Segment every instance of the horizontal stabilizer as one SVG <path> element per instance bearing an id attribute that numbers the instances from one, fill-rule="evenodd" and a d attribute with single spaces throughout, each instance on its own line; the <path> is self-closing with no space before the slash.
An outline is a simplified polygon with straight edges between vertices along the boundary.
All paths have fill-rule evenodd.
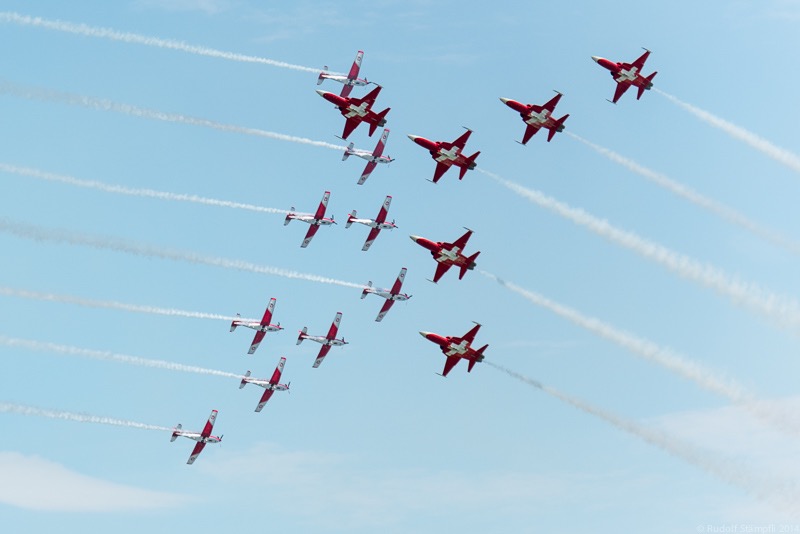
<path id="1" fill-rule="evenodd" d="M 237 319 L 233 321 L 232 322 L 230 328 L 230 332 L 232 332 L 237 328 L 241 315 L 237 313 L 236 315 Z"/>
<path id="2" fill-rule="evenodd" d="M 247 378 L 249 378 L 251 376 L 251 372 L 252 371 L 248 370 L 243 377 L 243 378 L 241 381 L 239 388 L 240 389 L 244 388 L 247 383 L 246 377 Z"/>
<path id="3" fill-rule="evenodd" d="M 306 336 L 307 332 L 307 327 L 303 327 L 302 331 L 301 329 L 296 345 L 300 345 Z"/>
<path id="4" fill-rule="evenodd" d="M 182 429 L 182 425 L 181 424 L 177 424 L 172 434 L 170 442 L 174 442 L 178 436 L 178 432 Z"/>
<path id="5" fill-rule="evenodd" d="M 345 227 L 348 228 L 352 225 L 353 221 L 357 216 L 357 211 L 353 210 L 351 214 L 348 217 L 348 219 Z"/>

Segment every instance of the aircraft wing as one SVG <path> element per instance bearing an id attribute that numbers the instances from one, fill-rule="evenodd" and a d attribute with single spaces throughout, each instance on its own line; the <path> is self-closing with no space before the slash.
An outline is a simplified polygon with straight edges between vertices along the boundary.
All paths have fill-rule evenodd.
<path id="1" fill-rule="evenodd" d="M 369 161 L 366 165 L 364 170 L 360 178 L 357 183 L 362 186 L 377 166 L 377 162 L 373 161 Z"/>
<path id="2" fill-rule="evenodd" d="M 363 51 L 358 51 L 355 59 L 347 76 L 348 80 L 353 80 L 357 79 L 360 69 L 363 56 Z M 353 85 L 345 84 L 340 94 L 341 97 L 347 98 L 352 91 Z"/>
<path id="3" fill-rule="evenodd" d="M 380 233 L 380 228 L 371 228 L 371 229 L 363 246 L 361 251 L 367 251 Z"/>
<path id="4" fill-rule="evenodd" d="M 315 361 L 312 367 L 314 368 L 318 368 L 329 351 L 331 347 L 329 346 L 331 345 L 323 345 L 320 350 L 316 360 Z"/>
<path id="5" fill-rule="evenodd" d="M 276 298 L 271 298 L 263 316 L 260 323 L 261 326 L 267 326 L 270 324 L 274 310 L 276 302 Z"/>
<path id="6" fill-rule="evenodd" d="M 382 135 L 375 148 L 372 154 L 374 157 L 378 157 L 382 155 L 387 141 L 390 130 L 388 129 L 384 129 Z"/>
<path id="7" fill-rule="evenodd" d="M 433 178 L 433 182 L 436 183 L 450 167 L 452 164 L 452 160 L 446 160 L 437 163 L 434 174 Z"/>
<path id="8" fill-rule="evenodd" d="M 317 219 L 321 219 L 324 217 L 329 199 L 330 195 L 330 191 L 325 191 L 321 201 L 315 213 L 314 218 Z"/>
<path id="9" fill-rule="evenodd" d="M 445 378 L 452 369 L 460 360 L 461 358 L 457 356 L 447 356 L 442 374 Z"/>
<path id="10" fill-rule="evenodd" d="M 391 308 L 395 301 L 387 299 L 381 309 L 375 320 L 377 322 L 381 322 L 384 317 L 388 312 Z"/>
<path id="11" fill-rule="evenodd" d="M 649 56 L 650 52 L 649 50 L 645 50 L 645 52 L 631 64 L 632 67 L 636 67 L 640 73 L 643 68 L 646 61 Z"/>
<path id="12" fill-rule="evenodd" d="M 467 130 L 467 131 L 454 141 L 451 145 L 457 147 L 461 150 L 463 150 L 472 132 L 471 130 Z"/>
<path id="13" fill-rule="evenodd" d="M 204 428 L 201 433 L 201 437 L 209 437 L 212 431 L 218 411 L 213 409 Z"/>
<path id="14" fill-rule="evenodd" d="M 351 134 L 360 123 L 362 119 L 355 117 L 346 118 L 346 120 L 344 127 L 342 138 L 345 139 Z"/>
<path id="15" fill-rule="evenodd" d="M 247 354 L 254 354 L 254 353 L 264 338 L 267 333 L 263 331 L 259 330 L 255 333 L 253 340 Z"/>
<path id="16" fill-rule="evenodd" d="M 463 250 L 466 246 L 469 239 L 472 234 L 472 230 L 467 230 L 467 232 L 455 241 L 452 245 L 459 248 L 459 250 Z"/>
<path id="17" fill-rule="evenodd" d="M 544 104 L 543 108 L 546 109 L 552 113 L 554 110 L 560 99 L 563 95 L 561 93 L 557 93 L 557 95 Z"/>
<path id="18" fill-rule="evenodd" d="M 301 248 L 306 248 L 318 230 L 319 226 L 312 224 L 309 229 L 301 245 Z"/>
<path id="19" fill-rule="evenodd" d="M 286 357 L 281 357 L 281 358 L 269 382 L 273 385 L 278 384 L 286 361 Z"/>
<path id="20" fill-rule="evenodd" d="M 256 408 L 255 407 L 255 412 L 260 412 L 274 393 L 274 390 L 270 389 L 266 389 L 263 394 Z"/>
<path id="21" fill-rule="evenodd" d="M 341 311 L 337 313 L 326 337 L 329 341 L 330 340 L 334 339 L 338 331 L 342 315 Z"/>
<path id="22" fill-rule="evenodd" d="M 481 326 L 480 324 L 476 324 L 476 325 L 460 339 L 465 340 L 470 344 L 472 344 L 477 333 Z"/>
<path id="23" fill-rule="evenodd" d="M 437 267 L 434 275 L 433 282 L 437 283 L 442 276 L 448 271 L 452 264 L 448 263 L 443 263 L 439 262 L 441 263 L 437 263 Z"/>
<path id="24" fill-rule="evenodd" d="M 630 82 L 626 81 L 619 82 L 618 80 L 612 103 L 616 103 L 627 90 L 631 86 Z"/>
<path id="25" fill-rule="evenodd" d="M 192 465 L 204 448 L 206 444 L 205 442 L 197 442 L 190 456 L 187 461 L 187 464 Z"/>
<path id="26" fill-rule="evenodd" d="M 536 134 L 539 131 L 540 127 L 539 125 L 532 125 L 528 124 L 524 133 L 522 143 L 524 145 L 530 140 L 532 136 Z"/>
<path id="27" fill-rule="evenodd" d="M 352 99 L 358 106 L 362 103 L 367 102 L 369 108 L 373 105 L 382 88 L 381 86 L 378 86 L 362 98 L 360 99 Z"/>
<path id="28" fill-rule="evenodd" d="M 387 195 L 377 216 L 375 222 L 379 224 L 385 222 L 391 204 L 392 198 L 391 196 Z"/>
<path id="29" fill-rule="evenodd" d="M 404 266 L 401 270 L 396 280 L 391 289 L 391 294 L 397 294 L 400 292 L 407 270 Z"/>

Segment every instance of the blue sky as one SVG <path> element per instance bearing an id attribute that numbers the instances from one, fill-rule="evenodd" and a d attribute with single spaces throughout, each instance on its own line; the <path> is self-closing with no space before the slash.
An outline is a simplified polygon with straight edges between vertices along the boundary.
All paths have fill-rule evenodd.
<path id="1" fill-rule="evenodd" d="M 314 72 L 237 61 L 2 22 L 0 163 L 112 184 L 312 212 L 324 191 L 332 191 L 328 210 L 342 223 L 351 210 L 373 218 L 388 193 L 398 230 L 383 232 L 367 253 L 361 251 L 367 228 L 322 227 L 307 250 L 300 248 L 306 225 L 283 225 L 282 215 L 115 194 L 1 172 L 0 307 L 0 401 L 198 431 L 214 407 L 222 445 L 208 446 L 194 466 L 185 465 L 193 443 L 182 439 L 170 444 L 168 432 L 5 414 L 0 509 L 9 530 L 162 530 L 200 521 L 206 529 L 253 528 L 260 521 L 289 532 L 438 532 L 442 531 L 543 532 L 697 531 L 698 526 L 796 524 L 797 466 L 798 350 L 796 254 L 675 195 L 567 135 L 572 133 L 691 188 L 792 241 L 800 232 L 795 200 L 800 188 L 797 171 L 692 114 L 653 90 L 637 101 L 633 90 L 612 106 L 613 80 L 590 56 L 632 61 L 646 45 L 652 52 L 644 72 L 658 71 L 655 87 L 796 154 L 797 27 L 800 3 L 794 0 L 636 3 L 586 2 L 473 6 L 444 2 L 300 2 L 271 8 L 243 0 L 153 0 L 67 3 L 6 1 L 3 11 L 156 37 L 313 68 L 347 71 L 357 50 L 366 51 L 361 74 L 383 86 L 376 108 L 390 107 L 387 151 L 396 161 L 357 186 L 364 162 L 333 149 L 65 104 L 62 97 L 23 98 L 33 87 L 341 145 L 343 118 L 317 95 Z M 699 281 L 548 210 L 473 170 L 460 183 L 454 170 L 432 185 L 434 161 L 406 135 L 453 141 L 464 125 L 474 130 L 466 151 L 480 150 L 478 168 L 548 196 L 709 268 Z M 382 300 L 347 287 L 66 243 L 26 239 L 7 230 L 22 224 L 127 242 L 388 287 L 402 266 L 409 269 L 403 290 L 414 295 L 375 324 Z M 475 270 L 460 281 L 450 272 L 435 286 L 431 256 L 407 235 L 454 241 L 466 226 L 475 231 L 467 252 L 481 250 L 478 268 L 604 323 L 628 348 L 528 300 Z M 276 394 L 260 414 L 252 412 L 262 391 L 225 377 L 156 369 L 15 346 L 15 338 L 268 377 L 282 355 L 292 394 Z M 252 331 L 229 333 L 226 321 L 140 313 L 12 296 L 20 290 L 213 314 L 259 317 L 271 296 L 284 331 L 268 335 L 255 355 L 246 356 Z M 442 380 L 443 355 L 417 331 L 462 335 L 476 321 L 484 324 L 477 339 L 491 361 L 583 402 L 584 411 L 484 363 L 468 374 L 463 363 Z M 544 132 L 520 147 L 524 124 L 497 97 L 543 104 L 555 89 L 564 93 L 556 114 L 570 113 L 565 130 L 547 144 Z M 757 400 L 743 407 L 640 355 L 647 342 L 708 370 L 709 377 L 734 381 Z M 333 349 L 319 369 L 311 369 L 319 345 L 295 345 L 297 329 L 323 335 L 338 310 L 347 347 Z M 362 125 L 349 139 L 369 150 L 377 141 Z M 783 305 L 761 313 L 753 302 L 764 295 Z M 710 287 L 709 279 L 724 278 L 723 291 Z"/>

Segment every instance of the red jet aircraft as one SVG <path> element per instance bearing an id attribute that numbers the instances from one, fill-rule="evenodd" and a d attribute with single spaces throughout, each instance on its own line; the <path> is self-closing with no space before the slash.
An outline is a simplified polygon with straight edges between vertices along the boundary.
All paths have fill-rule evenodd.
<path id="1" fill-rule="evenodd" d="M 248 370 L 242 379 L 239 388 L 244 388 L 248 383 L 252 383 L 266 389 L 265 390 L 254 412 L 260 412 L 271 397 L 275 391 L 288 391 L 291 383 L 285 384 L 279 383 L 284 366 L 286 361 L 286 357 L 281 357 L 279 362 L 270 380 L 250 378 L 251 372 Z"/>
<path id="2" fill-rule="evenodd" d="M 378 295 L 386 300 L 375 320 L 377 322 L 381 322 L 395 301 L 405 301 L 412 297 L 411 295 L 400 293 L 407 269 L 403 267 L 391 289 L 387 289 L 373 288 L 371 280 L 367 287 L 363 289 L 361 297 L 363 299 L 370 293 Z"/>
<path id="3" fill-rule="evenodd" d="M 604 58 L 592 55 L 592 59 L 601 66 L 609 70 L 617 85 L 612 103 L 617 103 L 618 99 L 626 92 L 629 87 L 633 85 L 638 88 L 637 100 L 640 99 L 644 91 L 651 89 L 653 85 L 652 80 L 658 72 L 654 72 L 648 76 L 640 74 L 650 53 L 646 48 L 645 53 L 632 63 L 614 62 Z"/>
<path id="4" fill-rule="evenodd" d="M 563 94 L 557 92 L 557 95 L 542 106 L 531 104 L 526 105 L 508 98 L 500 98 L 500 100 L 512 109 L 518 112 L 526 124 L 526 129 L 521 144 L 525 145 L 529 141 L 532 136 L 538 132 L 540 128 L 545 128 L 549 130 L 547 141 L 551 141 L 555 133 L 563 131 L 564 127 L 564 121 L 569 117 L 569 113 L 559 119 L 555 119 L 552 115 L 556 106 Z"/>
<path id="5" fill-rule="evenodd" d="M 378 113 L 376 113 L 371 109 L 382 87 L 378 86 L 363 98 L 347 97 L 339 96 L 333 93 L 317 90 L 317 93 L 325 99 L 335 105 L 346 119 L 342 137 L 344 140 L 353 132 L 360 123 L 365 122 L 369 124 L 369 136 L 372 136 L 378 126 L 384 126 L 386 123 L 386 114 L 390 111 L 390 107 Z"/>
<path id="6" fill-rule="evenodd" d="M 468 228 L 466 233 L 452 243 L 444 242 L 434 242 L 418 236 L 410 236 L 410 238 L 418 244 L 429 250 L 434 258 L 438 262 L 433 281 L 435 283 L 453 266 L 457 266 L 460 268 L 459 279 L 462 279 L 467 270 L 472 270 L 476 265 L 475 261 L 480 253 L 479 251 L 468 257 L 461 253 L 473 232 Z"/>
<path id="7" fill-rule="evenodd" d="M 336 338 L 342 315 L 341 311 L 337 313 L 329 330 L 327 336 L 309 336 L 307 333 L 307 327 L 304 326 L 298 337 L 297 345 L 300 345 L 305 338 L 323 344 L 313 365 L 314 368 L 319 367 L 323 360 L 330 350 L 331 346 L 342 346 L 348 343 L 343 339 Z"/>
<path id="8" fill-rule="evenodd" d="M 179 435 L 198 442 L 195 446 L 186 464 L 193 464 L 196 459 L 202 451 L 207 443 L 217 443 L 221 442 L 223 436 L 212 436 L 211 434 L 218 412 L 217 410 L 212 410 L 209 418 L 204 428 L 201 432 L 191 432 L 182 430 L 182 425 L 178 424 L 174 429 L 170 441 L 174 442 Z"/>
<path id="9" fill-rule="evenodd" d="M 276 302 L 276 298 L 271 298 L 263 316 L 260 322 L 243 321 L 239 319 L 232 321 L 229 332 L 233 332 L 238 326 L 242 326 L 248 328 L 256 330 L 256 332 L 247 354 L 253 354 L 256 350 L 265 336 L 267 332 L 275 332 L 283 329 L 279 323 L 271 325 L 271 321 Z M 241 317 L 237 312 L 237 318 Z"/>
<path id="10" fill-rule="evenodd" d="M 468 371 L 470 373 L 476 362 L 480 362 L 484 360 L 483 353 L 488 346 L 487 344 L 477 350 L 472 348 L 471 345 L 481 325 L 477 323 L 474 327 L 462 337 L 442 336 L 434 333 L 421 331 L 420 334 L 425 338 L 437 344 L 440 348 L 446 357 L 444 369 L 441 375 L 446 377 L 450 370 L 462 359 L 469 360 Z"/>
<path id="11" fill-rule="evenodd" d="M 326 79 L 330 79 L 338 82 L 344 84 L 340 96 L 344 97 L 348 97 L 354 86 L 365 86 L 369 84 L 366 78 L 362 79 L 358 78 L 364 52 L 359 50 L 347 76 L 335 74 L 329 74 L 327 65 L 323 67 L 323 72 L 320 73 L 316 84 L 319 85 Z"/>
<path id="12" fill-rule="evenodd" d="M 379 234 L 382 229 L 392 229 L 397 228 L 394 222 L 385 222 L 392 199 L 392 197 L 387 195 L 376 219 L 361 219 L 357 218 L 357 213 L 354 209 L 349 216 L 345 227 L 348 228 L 354 223 L 363 224 L 371 228 L 366 240 L 361 251 L 367 251 Z"/>
<path id="13" fill-rule="evenodd" d="M 303 214 L 295 213 L 295 209 L 293 206 L 290 211 L 286 216 L 284 225 L 288 225 L 293 220 L 299 220 L 307 223 L 311 225 L 301 245 L 301 249 L 307 247 L 321 225 L 331 225 L 336 223 L 333 217 L 329 218 L 324 217 L 330 195 L 330 191 L 326 191 L 314 215 L 308 214 Z"/>
<path id="14" fill-rule="evenodd" d="M 462 152 L 468 139 L 472 132 L 468 128 L 466 132 L 452 143 L 441 141 L 432 141 L 420 136 L 407 135 L 412 141 L 428 150 L 433 158 L 437 163 L 432 181 L 436 183 L 447 170 L 453 165 L 460 167 L 459 181 L 463 178 L 467 170 L 472 170 L 477 166 L 475 161 L 480 152 L 479 151 L 468 157 L 464 156 Z"/>

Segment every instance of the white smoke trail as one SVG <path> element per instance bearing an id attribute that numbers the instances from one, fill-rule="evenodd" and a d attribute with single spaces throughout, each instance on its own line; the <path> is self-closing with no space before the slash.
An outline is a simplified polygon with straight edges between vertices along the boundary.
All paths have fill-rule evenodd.
<path id="1" fill-rule="evenodd" d="M 670 437 L 662 432 L 647 428 L 570 396 L 530 378 L 490 361 L 483 360 L 490 366 L 588 414 L 596 417 L 623 431 L 643 440 L 725 482 L 736 486 L 783 509 L 796 511 L 798 499 L 797 488 L 793 485 L 782 481 L 761 479 L 732 465 L 727 465 L 714 456 L 704 453 L 688 444 Z"/>
<path id="2" fill-rule="evenodd" d="M 263 213 L 278 214 L 286 214 L 290 211 L 244 203 L 221 200 L 186 194 L 179 194 L 144 188 L 130 188 L 125 186 L 109 184 L 92 180 L 85 180 L 66 175 L 61 175 L 27 167 L 21 167 L 0 162 L 0 172 L 3 172 L 85 188 L 89 188 L 107 192 L 140 197 L 155 198 L 165 200 L 188 202 L 221 207 L 246 210 Z"/>
<path id="3" fill-rule="evenodd" d="M 753 401 L 754 397 L 742 386 L 731 380 L 725 380 L 718 378 L 717 374 L 697 363 L 689 360 L 667 348 L 663 348 L 654 343 L 617 329 L 595 318 L 586 316 L 573 309 L 553 301 L 541 295 L 504 280 L 491 273 L 479 270 L 481 274 L 496 281 L 503 286 L 527 300 L 552 312 L 593 333 L 611 341 L 647 360 L 658 364 L 701 386 L 702 388 L 725 397 L 736 403 L 745 403 Z"/>
<path id="4" fill-rule="evenodd" d="M 788 239 L 781 235 L 753 221 L 732 208 L 717 201 L 704 196 L 691 188 L 643 166 L 609 149 L 600 146 L 570 132 L 565 132 L 571 137 L 588 146 L 600 154 L 669 191 L 708 211 L 729 222 L 737 225 L 770 242 L 786 249 L 796 254 L 800 254 L 800 244 Z"/>
<path id="5" fill-rule="evenodd" d="M 482 169 L 477 170 L 481 172 L 522 197 L 600 235 L 619 245 L 626 247 L 684 277 L 699 283 L 729 297 L 733 302 L 745 304 L 752 309 L 775 321 L 776 325 L 794 328 L 793 333 L 799 333 L 797 329 L 800 324 L 800 306 L 794 299 L 766 291 L 756 284 L 736 280 L 715 266 L 696 260 L 641 237 L 634 233 L 614 227 L 606 220 L 597 218 L 581 209 L 571 207 L 539 191 L 526 188 Z"/>
<path id="6" fill-rule="evenodd" d="M 777 146 L 742 127 L 738 126 L 697 107 L 687 103 L 663 91 L 654 88 L 655 92 L 663 96 L 680 107 L 694 115 L 702 121 L 723 131 L 733 137 L 760 151 L 772 159 L 788 167 L 796 172 L 800 172 L 800 157 L 786 149 Z"/>
<path id="7" fill-rule="evenodd" d="M 132 312 L 168 316 L 227 321 L 240 320 L 248 322 L 257 322 L 259 320 L 232 316 L 159 307 L 144 305 L 136 305 L 112 301 L 106 301 L 90 299 L 68 295 L 64 295 L 23 290 L 0 286 L 0 295 L 22 298 L 33 300 L 55 302 L 67 304 L 73 304 L 85 307 L 105 309 L 114 309 Z"/>
<path id="8" fill-rule="evenodd" d="M 305 72 L 319 73 L 320 69 L 311 68 L 256 56 L 247 55 L 222 51 L 202 46 L 192 45 L 179 41 L 148 36 L 127 32 L 123 32 L 107 28 L 96 27 L 57 20 L 51 20 L 23 15 L 13 12 L 0 12 L 0 21 L 25 26 L 30 26 L 91 37 L 101 38 L 133 44 L 138 44 L 166 49 L 176 50 L 193 54 L 241 62 L 262 64 Z"/>
<path id="9" fill-rule="evenodd" d="M 21 415 L 42 417 L 88 423 L 103 424 L 108 425 L 160 431 L 172 431 L 172 428 L 161 426 L 142 423 L 120 419 L 103 416 L 99 416 L 56 410 L 44 409 L 31 406 L 9 403 L 0 403 L 0 412 L 5 413 L 13 413 Z"/>
<path id="10" fill-rule="evenodd" d="M 242 261 L 201 255 L 193 252 L 162 248 L 149 245 L 131 242 L 116 238 L 75 233 L 16 222 L 0 217 L 0 231 L 28 239 L 49 242 L 64 243 L 118 251 L 141 256 L 154 257 L 176 261 L 184 261 L 196 264 L 208 265 L 256 273 L 303 280 L 352 288 L 362 289 L 364 285 L 343 281 L 337 279 Z"/>
<path id="11" fill-rule="evenodd" d="M 231 378 L 241 378 L 242 375 L 211 369 L 161 360 L 150 359 L 104 351 L 79 348 L 73 346 L 15 338 L 0 335 L 0 345 L 15 348 L 20 348 L 33 351 L 46 351 L 107 361 L 111 361 L 145 367 L 156 368 L 173 371 Z"/>
<path id="12" fill-rule="evenodd" d="M 109 111 L 143 118 L 205 127 L 227 132 L 231 132 L 308 145 L 343 151 L 346 147 L 325 142 L 258 129 L 221 123 L 215 121 L 178 114 L 163 112 L 115 102 L 108 100 L 19 85 L 6 80 L 0 79 L 0 93 L 14 96 L 26 99 L 67 104 L 104 111 Z"/>

